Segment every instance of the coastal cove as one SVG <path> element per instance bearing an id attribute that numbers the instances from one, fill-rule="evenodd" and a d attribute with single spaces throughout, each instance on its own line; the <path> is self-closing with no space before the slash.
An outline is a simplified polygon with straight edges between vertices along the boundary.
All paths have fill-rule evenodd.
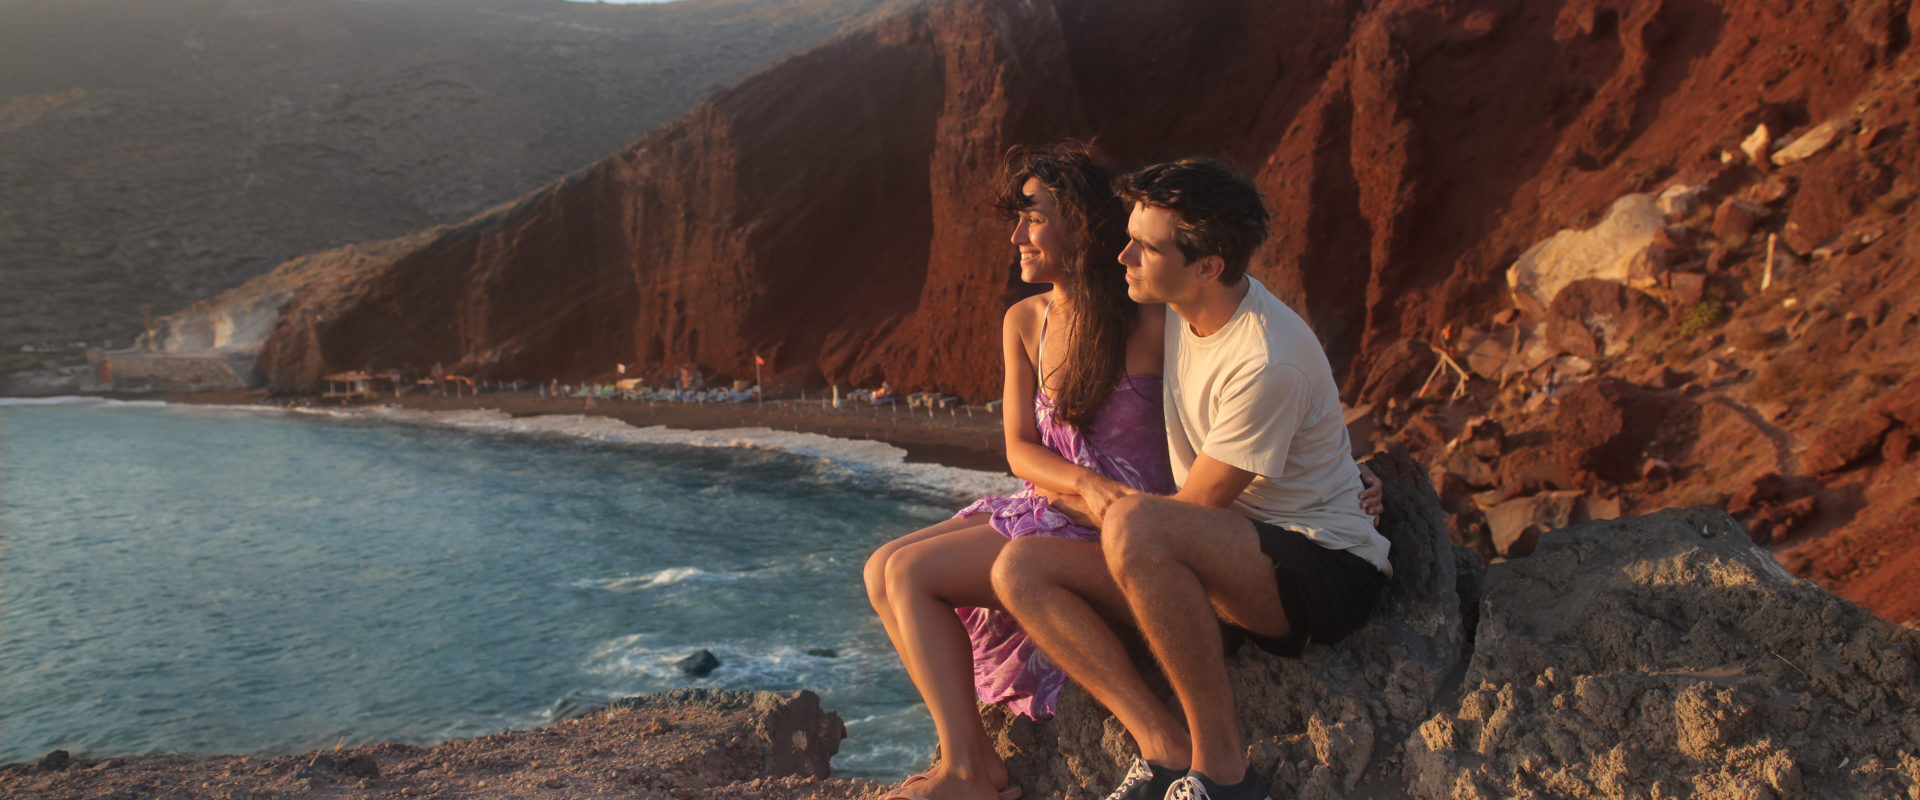
<path id="1" fill-rule="evenodd" d="M 519 416 L 499 411 L 375 407 L 307 409 L 71 399 L 0 401 L 0 572 L 4 601 L 1 761 L 34 761 L 54 748 L 93 758 L 170 752 L 269 755 L 383 742 L 418 744 L 545 725 L 616 698 L 683 687 L 819 692 L 827 709 L 846 718 L 850 734 L 834 764 L 834 774 L 889 778 L 923 764 L 930 742 L 925 719 L 858 587 L 863 556 L 885 538 L 942 518 L 972 495 L 1013 488 L 1007 475 L 912 460 L 911 452 L 960 452 L 996 429 L 871 419 L 848 435 L 884 434 L 888 426 L 936 431 L 907 446 L 750 426 L 635 427 L 573 401 L 532 399 Z M 719 655 L 722 667 L 703 679 L 683 675 L 676 662 L 701 648 Z"/>

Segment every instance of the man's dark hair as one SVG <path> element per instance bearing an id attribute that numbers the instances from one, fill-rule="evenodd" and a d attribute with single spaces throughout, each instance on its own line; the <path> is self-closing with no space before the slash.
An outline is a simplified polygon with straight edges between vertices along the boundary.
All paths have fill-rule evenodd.
<path id="1" fill-rule="evenodd" d="M 1211 255 L 1220 255 L 1225 263 L 1220 279 L 1223 284 L 1234 285 L 1244 275 L 1252 257 L 1267 236 L 1270 216 L 1253 182 L 1222 162 L 1206 158 L 1188 158 L 1151 166 L 1119 178 L 1117 192 L 1129 205 L 1138 204 L 1170 210 L 1176 218 L 1176 245 L 1188 261 Z"/>

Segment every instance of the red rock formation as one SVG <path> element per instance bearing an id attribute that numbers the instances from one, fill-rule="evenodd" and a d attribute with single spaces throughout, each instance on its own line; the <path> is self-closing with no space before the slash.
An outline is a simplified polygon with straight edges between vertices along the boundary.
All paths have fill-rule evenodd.
<path id="1" fill-rule="evenodd" d="M 491 376 L 532 378 L 605 376 L 617 362 L 659 368 L 692 361 L 714 372 L 743 372 L 759 352 L 785 383 L 877 383 L 990 397 L 999 381 L 994 342 L 1001 302 L 1013 286 L 1004 227 L 986 207 L 988 177 L 1005 146 L 1066 136 L 1094 137 L 1122 165 L 1196 152 L 1223 155 L 1256 172 L 1282 222 L 1253 270 L 1308 312 L 1343 374 L 1364 378 L 1375 352 L 1498 308 L 1500 274 L 1519 250 L 1653 176 L 1711 170 L 1708 131 L 1732 130 L 1764 116 L 1817 120 L 1842 107 L 1907 40 L 1904 4 L 1875 3 L 1872 14 L 1834 0 L 1782 10 L 1766 4 L 1663 0 L 1583 0 L 1554 5 L 1511 0 L 1263 3 L 1004 1 L 921 8 L 763 71 L 622 152 L 511 205 L 435 234 L 417 248 L 348 279 L 322 259 L 266 350 L 264 366 L 275 386 L 304 389 L 335 368 L 443 364 Z M 1817 47 L 1782 49 L 1812 29 L 1825 38 Z"/>

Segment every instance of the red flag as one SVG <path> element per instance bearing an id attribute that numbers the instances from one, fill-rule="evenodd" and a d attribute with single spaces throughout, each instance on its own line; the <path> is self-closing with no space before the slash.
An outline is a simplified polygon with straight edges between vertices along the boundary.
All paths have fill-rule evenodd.
<path id="1" fill-rule="evenodd" d="M 764 359 L 757 354 L 755 356 L 755 361 L 757 366 L 762 365 L 766 363 Z"/>

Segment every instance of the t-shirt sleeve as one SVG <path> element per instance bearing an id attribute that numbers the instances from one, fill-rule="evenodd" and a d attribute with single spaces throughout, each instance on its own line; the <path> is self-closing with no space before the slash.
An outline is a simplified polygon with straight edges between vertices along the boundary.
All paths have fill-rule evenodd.
<path id="1" fill-rule="evenodd" d="M 1299 369 L 1289 364 L 1268 363 L 1251 368 L 1227 381 L 1216 396 L 1212 425 L 1201 449 L 1212 458 L 1247 471 L 1276 480 L 1282 476 L 1291 444 L 1306 411 L 1308 380 Z"/>

